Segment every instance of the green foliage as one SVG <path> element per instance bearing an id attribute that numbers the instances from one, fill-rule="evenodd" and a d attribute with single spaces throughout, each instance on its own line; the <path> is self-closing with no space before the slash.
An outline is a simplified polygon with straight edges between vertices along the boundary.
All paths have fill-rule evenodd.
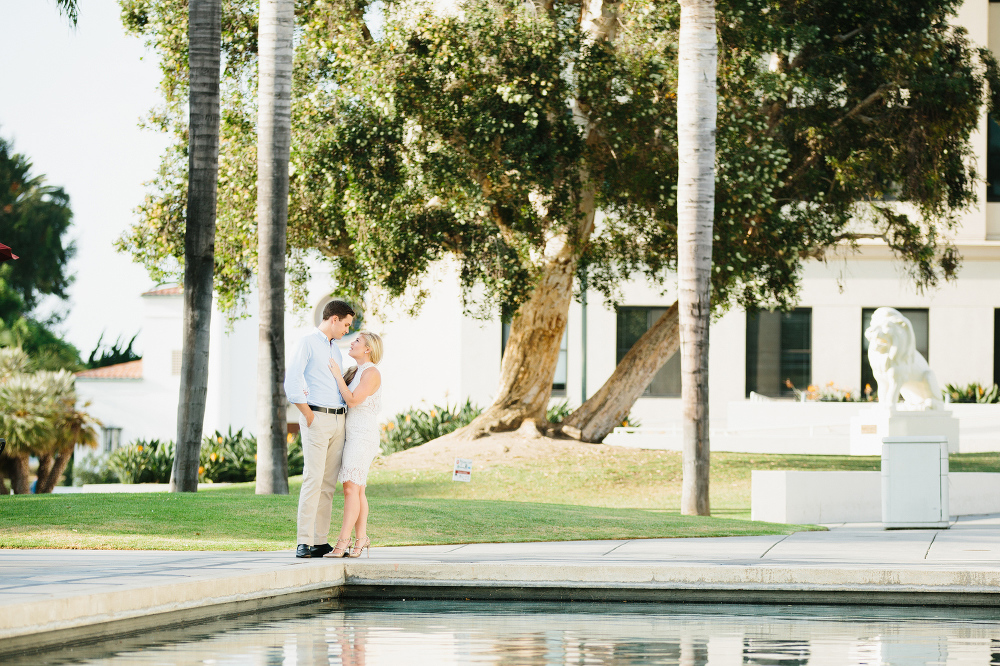
<path id="1" fill-rule="evenodd" d="M 970 403 L 989 404 L 1000 403 L 1000 387 L 996 383 L 990 387 L 985 386 L 977 382 L 973 382 L 963 387 L 953 384 L 949 384 L 944 387 L 943 392 L 945 399 L 953 403 Z"/>
<path id="2" fill-rule="evenodd" d="M 231 427 L 225 435 L 217 431 L 212 435 L 204 438 L 200 449 L 199 472 L 200 480 L 208 482 L 243 482 L 255 480 L 257 443 L 253 436 L 244 436 L 242 429 L 233 432 Z"/>
<path id="3" fill-rule="evenodd" d="M 63 16 L 64 14 L 74 28 L 77 24 L 79 9 L 79 0 L 55 0 L 60 12 Z"/>
<path id="4" fill-rule="evenodd" d="M 76 398 L 73 375 L 65 371 L 25 373 L 26 356 L 21 349 L 2 348 L 0 352 L 0 368 L 9 373 L 0 377 L 0 429 L 7 441 L 6 455 L 45 455 L 73 445 L 77 440 L 71 438 L 78 433 L 67 432 L 66 423 L 76 416 Z"/>
<path id="5" fill-rule="evenodd" d="M 473 405 L 470 398 L 462 405 L 435 405 L 429 409 L 412 408 L 399 414 L 381 426 L 381 451 L 383 455 L 388 455 L 420 445 L 449 433 L 469 423 L 482 412 L 482 408 Z"/>
<path id="6" fill-rule="evenodd" d="M 118 476 L 111 469 L 108 464 L 109 456 L 105 454 L 96 452 L 85 452 L 75 457 L 73 464 L 72 480 L 75 487 L 89 484 L 97 484 L 120 483 Z"/>
<path id="7" fill-rule="evenodd" d="M 564 401 L 551 406 L 547 409 L 546 416 L 547 421 L 554 424 L 556 423 L 560 423 L 573 411 L 569 406 L 568 401 Z"/>
<path id="8" fill-rule="evenodd" d="M 174 443 L 170 441 L 162 442 L 157 439 L 148 440 L 140 439 L 112 451 L 108 458 L 107 465 L 121 483 L 129 484 L 148 483 L 169 483 L 174 457 Z"/>
<path id="9" fill-rule="evenodd" d="M 64 299 L 72 279 L 66 272 L 66 265 L 75 253 L 74 245 L 64 239 L 72 217 L 68 196 L 62 188 L 45 185 L 45 177 L 31 174 L 31 164 L 26 155 L 15 153 L 10 142 L 0 138 L 0 242 L 10 246 L 20 259 L 0 263 L 0 346 L 24 348 L 32 359 L 31 370 L 76 370 L 81 368 L 78 349 L 61 339 L 52 330 L 63 317 L 58 313 L 46 320 L 39 320 L 31 315 L 42 296 L 53 295 Z"/>
<path id="10" fill-rule="evenodd" d="M 612 41 L 588 40 L 581 25 L 579 3 L 559 0 L 546 12 L 512 0 L 462 3 L 459 12 L 437 15 L 415 2 L 380 3 L 313 0 L 297 7 L 288 257 L 298 285 L 304 283 L 306 253 L 313 250 L 335 261 L 341 291 L 357 294 L 374 282 L 416 308 L 426 295 L 419 281 L 431 261 L 449 255 L 457 260 L 468 308 L 485 316 L 516 309 L 533 288 L 553 239 L 572 244 L 575 260 L 589 267 L 590 285 L 614 299 L 619 285 L 638 273 L 659 284 L 675 260 L 676 76 L 678 5 L 639 0 L 616 3 L 618 30 Z M 802 262 L 839 245 L 880 237 L 908 264 L 919 286 L 953 276 L 959 259 L 943 235 L 975 197 L 976 173 L 970 145 L 985 97 L 994 98 L 1000 74 L 991 53 L 971 46 L 963 30 L 951 28 L 956 0 L 901 0 L 880 4 L 853 0 L 733 0 L 719 3 L 719 112 L 713 302 L 721 308 L 734 301 L 751 308 L 787 305 L 795 301 Z M 223 2 L 224 73 L 216 284 L 223 308 L 240 303 L 254 266 L 256 4 L 245 0 Z M 159 275 L 175 271 L 182 257 L 185 151 L 186 24 L 183 0 L 122 0 L 126 29 L 145 38 L 161 57 L 166 107 L 154 113 L 150 123 L 176 136 L 134 227 L 118 244 Z M 606 216 L 598 229 L 580 228 L 580 206 L 591 193 Z M 365 22 L 365 13 L 382 12 L 383 34 L 374 40 Z M 917 214 L 906 213 L 891 201 L 904 199 Z"/>
<path id="11" fill-rule="evenodd" d="M 137 333 L 125 344 L 120 336 L 112 346 L 103 345 L 103 331 L 94 348 L 91 352 L 86 363 L 86 368 L 98 368 L 141 359 L 142 357 L 133 351 L 133 345 L 139 333 Z"/>
<path id="12" fill-rule="evenodd" d="M 236 483 L 254 481 L 256 472 L 257 441 L 255 437 L 244 435 L 242 428 L 234 432 L 230 429 L 224 434 L 218 431 L 204 438 L 200 449 L 199 466 L 199 481 L 210 483 Z M 122 483 L 168 483 L 174 459 L 174 442 L 139 439 L 114 451 L 109 457 L 107 465 Z M 290 475 L 302 474 L 303 464 L 301 438 L 295 437 L 288 443 L 288 463 Z"/>
<path id="13" fill-rule="evenodd" d="M 292 437 L 288 443 L 288 455 L 287 459 L 288 471 L 289 476 L 299 475 L 303 473 L 304 465 L 304 459 L 302 445 L 301 433 L 297 433 Z"/>
<path id="14" fill-rule="evenodd" d="M 5 283 L 0 301 L 0 318 L 9 321 L 12 316 L 33 310 L 42 296 L 54 295 L 64 299 L 71 279 L 65 272 L 66 263 L 76 253 L 73 243 L 64 243 L 64 236 L 69 227 L 72 214 L 69 204 L 69 197 L 62 188 L 45 185 L 45 176 L 32 176 L 31 163 L 24 154 L 13 153 L 12 143 L 0 138 L 0 240 L 11 247 L 20 259 L 0 264 L 0 278 Z"/>
<path id="15" fill-rule="evenodd" d="M 58 324 L 58 320 L 39 321 L 30 316 L 19 316 L 10 322 L 0 321 L 0 347 L 19 348 L 28 353 L 30 359 L 29 371 L 46 370 L 54 371 L 65 370 L 73 372 L 85 368 L 81 362 L 79 352 L 75 346 L 61 338 L 51 330 Z"/>

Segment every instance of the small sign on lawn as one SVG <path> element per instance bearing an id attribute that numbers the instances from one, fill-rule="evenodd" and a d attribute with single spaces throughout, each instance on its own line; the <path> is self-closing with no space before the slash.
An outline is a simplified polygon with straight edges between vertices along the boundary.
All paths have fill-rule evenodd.
<path id="1" fill-rule="evenodd" d="M 467 482 L 471 482 L 472 461 L 468 459 L 456 458 L 453 476 L 453 481 Z"/>

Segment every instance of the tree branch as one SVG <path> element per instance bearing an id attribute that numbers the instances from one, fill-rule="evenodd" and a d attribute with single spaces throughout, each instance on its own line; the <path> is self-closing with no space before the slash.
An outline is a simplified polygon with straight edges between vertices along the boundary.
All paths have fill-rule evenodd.
<path id="1" fill-rule="evenodd" d="M 846 114 L 831 124 L 830 129 L 832 130 L 837 128 L 847 121 L 860 114 L 863 110 L 884 97 L 886 93 L 894 87 L 899 87 L 899 86 L 887 83 L 880 86 L 866 98 L 860 102 Z M 790 177 L 787 182 L 792 182 L 802 176 L 807 170 L 813 166 L 821 155 L 821 151 L 819 146 L 813 145 L 811 153 L 795 171 Z"/>
<path id="2" fill-rule="evenodd" d="M 833 37 L 833 41 L 839 43 L 843 43 L 855 36 L 859 34 L 864 30 L 864 26 L 855 29 L 847 33 L 839 35 Z"/>

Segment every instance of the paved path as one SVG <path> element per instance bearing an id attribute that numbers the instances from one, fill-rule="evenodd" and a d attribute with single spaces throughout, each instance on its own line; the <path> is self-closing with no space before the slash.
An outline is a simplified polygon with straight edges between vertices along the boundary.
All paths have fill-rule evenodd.
<path id="1" fill-rule="evenodd" d="M 586 598 L 735 600 L 903 603 L 963 603 L 1000 606 L 1000 516 L 969 516 L 956 521 L 949 530 L 883 531 L 879 525 L 840 525 L 827 532 L 804 532 L 774 536 L 374 548 L 370 558 L 298 560 L 289 552 L 182 552 L 47 550 L 0 550 L 0 654 L 49 632 L 87 629 L 108 633 L 125 624 L 164 613 L 218 612 L 222 604 L 274 605 L 274 600 L 329 596 L 478 596 L 482 598 Z"/>

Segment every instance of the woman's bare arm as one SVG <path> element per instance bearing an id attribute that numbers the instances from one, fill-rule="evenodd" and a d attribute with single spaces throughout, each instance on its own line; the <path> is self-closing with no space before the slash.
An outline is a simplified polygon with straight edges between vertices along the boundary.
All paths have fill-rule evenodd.
<path id="1" fill-rule="evenodd" d="M 380 374 L 377 368 L 371 367 L 363 373 L 359 384 L 353 392 L 349 390 L 338 365 L 335 360 L 331 359 L 329 363 L 330 368 L 335 377 L 342 396 L 348 407 L 355 407 L 363 402 L 379 388 L 380 384 Z"/>

